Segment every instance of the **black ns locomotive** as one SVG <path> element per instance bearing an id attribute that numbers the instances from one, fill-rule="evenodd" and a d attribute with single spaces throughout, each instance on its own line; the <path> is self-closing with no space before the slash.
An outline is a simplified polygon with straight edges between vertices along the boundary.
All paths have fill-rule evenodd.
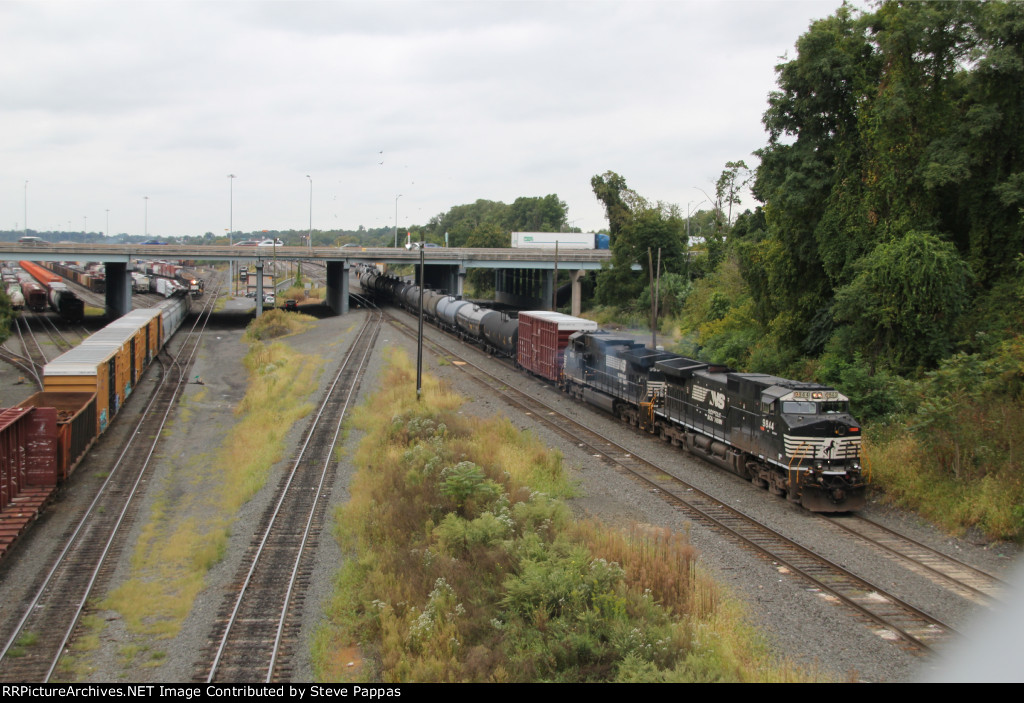
<path id="1" fill-rule="evenodd" d="M 861 427 L 849 413 L 848 399 L 831 387 L 760 374 L 737 373 L 726 368 L 643 347 L 630 339 L 601 332 L 574 334 L 565 352 L 562 387 L 573 395 L 687 449 L 777 494 L 818 513 L 861 510 L 865 502 L 865 487 L 860 468 Z"/>

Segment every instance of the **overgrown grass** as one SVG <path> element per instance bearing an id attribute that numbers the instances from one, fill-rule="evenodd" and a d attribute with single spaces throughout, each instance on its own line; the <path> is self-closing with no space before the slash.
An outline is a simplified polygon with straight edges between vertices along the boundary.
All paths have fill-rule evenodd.
<path id="1" fill-rule="evenodd" d="M 997 407 L 966 406 L 951 418 L 960 424 L 959 429 L 948 433 L 936 432 L 925 438 L 906 430 L 904 425 L 875 429 L 866 435 L 865 453 L 872 480 L 883 493 L 884 499 L 893 504 L 916 511 L 953 534 L 961 534 L 974 527 L 990 539 L 1021 541 L 1024 537 L 1024 470 L 1020 458 L 1024 443 L 1024 409 L 1018 403 Z"/>
<path id="2" fill-rule="evenodd" d="M 295 285 L 279 293 L 277 297 L 281 301 L 289 299 L 294 299 L 301 303 L 308 300 L 322 300 L 324 297 L 325 287 L 312 287 L 309 289 L 308 296 L 304 285 Z"/>
<path id="3" fill-rule="evenodd" d="M 308 328 L 315 323 L 315 318 L 301 313 L 287 312 L 280 308 L 274 308 L 264 311 L 260 318 L 253 320 L 248 326 L 244 338 L 248 342 L 273 339 L 301 332 Z"/>
<path id="4" fill-rule="evenodd" d="M 1015 334 L 979 353 L 960 353 L 943 360 L 937 369 L 924 374 L 920 379 L 887 390 L 897 396 L 903 411 L 867 428 L 865 453 L 869 467 L 886 500 L 918 511 L 954 534 L 974 527 L 991 539 L 1024 540 L 1024 388 L 1024 336 Z"/>
<path id="5" fill-rule="evenodd" d="M 561 499 L 575 490 L 563 471 L 561 455 L 546 450 L 536 438 L 516 430 L 507 420 L 470 417 L 458 411 L 462 400 L 428 375 L 422 402 L 416 403 L 411 362 L 393 353 L 378 394 L 358 410 L 353 423 L 365 433 L 355 458 L 361 469 L 351 484 L 351 501 L 337 514 L 338 538 L 353 555 L 340 570 L 327 624 L 321 627 L 313 643 L 317 678 L 400 681 L 759 681 L 804 679 L 790 667 L 774 665 L 736 607 L 696 565 L 696 554 L 685 538 L 667 531 L 640 527 L 622 533 L 595 522 L 576 523 Z M 370 663 L 355 672 L 348 665 L 357 642 Z"/>
<path id="6" fill-rule="evenodd" d="M 318 357 L 300 354 L 279 341 L 269 345 L 251 340 L 244 362 L 249 372 L 249 389 L 234 412 L 238 419 L 218 446 L 183 463 L 159 488 L 132 555 L 132 576 L 110 594 L 101 607 L 119 611 L 131 633 L 159 637 L 173 637 L 178 633 L 204 583 L 206 572 L 224 556 L 232 522 L 240 507 L 265 485 L 273 465 L 283 457 L 286 435 L 293 424 L 313 410 L 307 399 L 314 388 L 324 361 Z M 158 666 L 163 655 L 149 659 L 145 666 Z M 184 424 L 177 431 L 188 432 Z"/>

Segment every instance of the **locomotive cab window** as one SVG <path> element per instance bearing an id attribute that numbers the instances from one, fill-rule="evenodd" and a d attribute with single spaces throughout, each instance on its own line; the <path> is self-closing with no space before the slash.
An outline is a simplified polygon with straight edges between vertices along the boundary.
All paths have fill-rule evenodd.
<path id="1" fill-rule="evenodd" d="M 812 415 L 816 414 L 816 403 L 807 401 L 784 401 L 782 405 L 783 413 L 790 414 Z"/>
<path id="2" fill-rule="evenodd" d="M 848 412 L 848 403 L 844 401 L 831 401 L 827 402 L 821 403 L 821 412 L 825 414 L 839 414 Z"/>
<path id="3" fill-rule="evenodd" d="M 767 415 L 774 415 L 776 410 L 776 405 L 775 401 L 768 403 L 761 401 L 761 410 L 762 414 Z"/>

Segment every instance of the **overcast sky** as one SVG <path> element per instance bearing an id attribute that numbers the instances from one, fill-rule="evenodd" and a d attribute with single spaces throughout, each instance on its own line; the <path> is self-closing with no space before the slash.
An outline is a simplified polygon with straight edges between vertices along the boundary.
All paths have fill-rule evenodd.
<path id="1" fill-rule="evenodd" d="M 612 169 L 643 197 L 698 208 L 728 160 L 757 161 L 750 153 L 766 143 L 761 117 L 775 82 L 774 68 L 812 21 L 832 14 L 840 3 L 821 0 L 582 1 L 368 2 L 15 2 L 0 0 L 0 229 L 23 229 L 39 230 L 100 231 L 123 232 L 161 237 L 227 231 L 232 173 L 234 230 L 305 229 L 309 226 L 311 176 L 313 229 L 393 226 L 398 198 L 398 227 L 420 224 L 458 204 L 556 193 L 568 204 L 570 221 L 587 231 L 607 226 L 603 211 L 589 187 L 591 177 Z"/>

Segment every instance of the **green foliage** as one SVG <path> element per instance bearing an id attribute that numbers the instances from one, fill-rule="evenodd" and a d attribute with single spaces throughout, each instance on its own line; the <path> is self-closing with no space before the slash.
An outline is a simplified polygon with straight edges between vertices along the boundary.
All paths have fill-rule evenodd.
<path id="1" fill-rule="evenodd" d="M 748 184 L 750 171 L 743 160 L 727 162 L 725 168 L 716 183 L 716 212 L 727 207 L 727 212 L 725 220 L 725 226 L 732 226 L 732 207 L 741 203 L 739 193 Z"/>
<path id="2" fill-rule="evenodd" d="M 851 412 L 862 422 L 883 420 L 892 421 L 901 418 L 916 406 L 916 396 L 914 384 L 883 368 L 873 370 L 862 354 L 856 352 L 851 359 L 845 352 L 828 351 L 822 358 L 817 380 L 837 387 L 851 399 Z"/>
<path id="3" fill-rule="evenodd" d="M 958 257 L 969 265 L 982 292 L 1011 271 L 1013 258 L 1024 246 L 1024 189 L 1024 101 L 1020 100 L 1024 61 L 1024 7 L 1018 3 L 884 3 L 863 14 L 844 5 L 831 17 L 814 23 L 797 43 L 798 57 L 777 66 L 780 90 L 772 94 L 764 117 L 770 144 L 762 151 L 754 192 L 765 205 L 767 239 L 746 252 L 745 274 L 754 290 L 759 321 L 768 317 L 776 342 L 802 352 L 819 353 L 833 321 L 823 316 L 843 290 L 839 313 L 858 330 L 850 339 L 861 349 L 872 335 L 848 303 L 866 283 L 865 267 L 879 267 L 877 249 L 919 232 L 931 232 L 953 246 Z M 915 343 L 916 323 L 889 332 L 890 339 L 874 339 L 876 355 L 889 348 L 899 353 Z M 927 350 L 896 363 L 932 366 L 948 351 L 929 338 Z M 967 288 L 962 299 L 968 302 L 977 289 Z"/>
<path id="4" fill-rule="evenodd" d="M 660 318 L 671 317 L 680 313 L 687 298 L 693 290 L 693 283 L 682 274 L 668 272 L 661 275 L 660 282 L 656 282 L 659 302 L 658 309 Z M 637 301 L 637 309 L 643 311 L 651 310 L 652 292 L 651 286 L 647 285 L 641 293 Z"/>
<path id="5" fill-rule="evenodd" d="M 10 300 L 4 287 L 0 287 L 0 344 L 10 336 L 12 327 L 14 323 L 14 311 L 11 309 Z"/>
<path id="6" fill-rule="evenodd" d="M 596 300 L 601 305 L 623 305 L 623 301 L 635 301 L 651 279 L 652 264 L 657 264 L 658 249 L 661 250 L 662 271 L 680 273 L 686 269 L 686 220 L 680 215 L 677 207 L 661 203 L 651 204 L 626 187 L 624 177 L 608 171 L 604 176 L 593 176 L 592 184 L 595 194 L 605 205 L 610 224 L 612 261 L 611 268 L 600 271 L 597 281 Z M 644 272 L 639 275 L 630 269 L 637 263 Z"/>
<path id="7" fill-rule="evenodd" d="M 898 368 L 906 370 L 920 366 L 933 366 L 951 350 L 950 330 L 954 328 L 967 296 L 969 271 L 952 245 L 928 233 L 912 231 L 896 241 L 880 244 L 860 262 L 857 274 L 849 285 L 836 291 L 835 314 L 836 320 L 851 324 L 852 335 L 849 341 L 853 348 L 863 351 L 874 359 L 884 358 Z"/>
<path id="8" fill-rule="evenodd" d="M 465 514 L 469 503 L 486 505 L 501 495 L 501 486 L 495 482 L 487 479 L 483 469 L 469 461 L 462 461 L 452 467 L 447 467 L 441 471 L 440 493 L 454 500 L 461 511 Z"/>
<path id="9" fill-rule="evenodd" d="M 567 205 L 554 194 L 541 197 L 519 197 L 510 205 L 501 202 L 479 199 L 475 203 L 455 206 L 448 211 L 432 218 L 427 225 L 417 229 L 416 234 L 426 241 L 443 244 L 447 232 L 449 247 L 474 247 L 501 248 L 510 246 L 510 233 L 514 231 L 539 231 L 556 232 L 566 230 Z"/>
<path id="10" fill-rule="evenodd" d="M 633 203 L 638 197 L 635 192 L 628 189 L 624 178 L 618 174 L 609 171 L 602 175 L 595 175 L 591 180 L 591 185 L 596 197 L 603 203 L 609 223 L 610 238 L 613 243 L 620 233 L 623 227 L 630 221 L 633 208 Z"/>
<path id="11" fill-rule="evenodd" d="M 310 316 L 298 313 L 289 313 L 280 308 L 273 308 L 264 311 L 263 315 L 249 323 L 246 330 L 245 339 L 249 342 L 274 339 L 299 332 L 309 327 L 313 320 Z"/>

